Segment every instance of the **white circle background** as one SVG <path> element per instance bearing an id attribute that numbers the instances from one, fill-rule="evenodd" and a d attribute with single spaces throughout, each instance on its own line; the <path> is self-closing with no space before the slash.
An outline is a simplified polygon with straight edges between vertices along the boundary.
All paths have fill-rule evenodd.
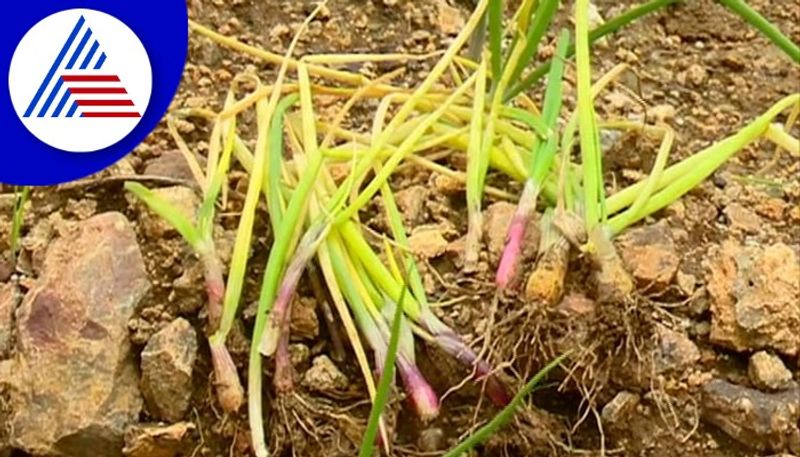
<path id="1" fill-rule="evenodd" d="M 65 57 L 67 61 L 88 27 L 92 29 L 92 36 L 87 45 L 87 49 L 95 38 L 99 42 L 98 55 L 102 51 L 108 56 L 101 70 L 78 70 L 83 74 L 115 74 L 119 76 L 121 85 L 125 88 L 137 111 L 143 116 L 149 102 L 152 90 L 152 71 L 146 50 L 137 36 L 128 26 L 111 15 L 91 9 L 71 9 L 55 13 L 41 20 L 27 32 L 18 45 L 12 58 L 9 73 L 9 90 L 14 108 L 25 127 L 40 140 L 53 147 L 67 152 L 91 152 L 107 148 L 125 138 L 140 122 L 141 118 L 127 118 L 35 117 L 59 74 L 58 70 L 44 93 L 32 116 L 27 118 L 23 117 L 30 103 L 81 15 L 85 18 L 86 22 Z M 77 62 L 82 60 L 84 51 Z"/>

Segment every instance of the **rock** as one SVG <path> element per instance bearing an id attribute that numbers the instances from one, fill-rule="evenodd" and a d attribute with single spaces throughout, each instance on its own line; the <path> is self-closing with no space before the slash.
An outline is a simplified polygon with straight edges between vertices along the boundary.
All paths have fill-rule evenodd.
<path id="1" fill-rule="evenodd" d="M 152 415 L 157 418 L 169 422 L 174 422 L 183 418 L 189 408 L 192 391 L 192 373 L 198 350 L 197 335 L 190 323 L 184 319 L 178 318 L 151 337 L 141 354 L 142 392 Z"/>
<path id="2" fill-rule="evenodd" d="M 748 369 L 748 374 L 751 381 L 757 388 L 767 391 L 774 391 L 786 389 L 791 386 L 792 378 L 792 374 L 785 366 L 780 358 L 765 351 L 760 351 L 750 357 Z"/>
<path id="3" fill-rule="evenodd" d="M 762 200 L 756 205 L 755 210 L 758 214 L 767 218 L 773 221 L 782 221 L 789 206 L 782 198 L 773 197 Z"/>
<path id="4" fill-rule="evenodd" d="M 10 262 L 0 259 L 0 283 L 7 281 L 10 279 L 13 273 L 13 268 Z"/>
<path id="5" fill-rule="evenodd" d="M 795 453 L 800 451 L 800 432 L 797 425 L 800 414 L 800 389 L 794 382 L 790 390 L 779 393 L 767 393 L 733 384 L 724 380 L 716 379 L 705 384 L 702 389 L 702 399 L 701 416 L 705 421 L 715 425 L 742 444 L 762 452 L 779 452 L 785 450 L 790 450 Z"/>
<path id="6" fill-rule="evenodd" d="M 680 259 L 678 255 L 668 226 L 662 221 L 656 224 L 635 228 L 625 233 L 619 240 L 620 254 L 626 267 L 631 273 L 640 287 L 662 290 L 670 284 L 678 269 Z"/>
<path id="7" fill-rule="evenodd" d="M 437 257 L 443 254 L 447 251 L 449 244 L 438 227 L 418 227 L 409 237 L 408 241 L 412 253 L 425 259 L 429 259 Z"/>
<path id="8" fill-rule="evenodd" d="M 604 424 L 609 425 L 620 425 L 625 423 L 629 417 L 634 411 L 640 400 L 639 395 L 626 391 L 621 391 L 608 403 L 602 409 L 601 417 Z"/>
<path id="9" fill-rule="evenodd" d="M 417 441 L 418 446 L 420 451 L 424 453 L 434 453 L 443 449 L 446 443 L 444 432 L 441 428 L 435 427 L 431 428 L 428 428 L 421 431 Z"/>
<path id="10" fill-rule="evenodd" d="M 414 185 L 396 192 L 395 197 L 398 208 L 402 213 L 405 224 L 412 227 L 418 225 L 423 220 L 425 206 L 425 202 L 428 198 L 429 194 L 428 188 L 418 185 Z"/>
<path id="11" fill-rule="evenodd" d="M 657 123 L 667 123 L 671 122 L 674 118 L 676 114 L 676 108 L 669 104 L 662 104 L 654 106 L 647 111 L 647 115 L 652 117 Z"/>
<path id="12" fill-rule="evenodd" d="M 786 355 L 795 356 L 800 352 L 800 265 L 794 250 L 780 242 L 766 247 L 756 246 L 742 247 L 732 240 L 711 251 L 706 263 L 708 288 L 711 298 L 712 325 L 710 339 L 713 343 L 739 351 L 754 351 L 762 349 L 771 349 Z"/>
<path id="13" fill-rule="evenodd" d="M 593 313 L 596 309 L 596 305 L 594 301 L 580 293 L 573 292 L 564 297 L 558 305 L 557 310 L 566 317 L 574 317 L 581 316 Z"/>
<path id="14" fill-rule="evenodd" d="M 747 233 L 758 233 L 762 228 L 763 223 L 760 217 L 753 211 L 737 203 L 731 203 L 725 207 L 724 212 L 730 223 L 731 228 L 735 230 L 740 230 Z"/>
<path id="15" fill-rule="evenodd" d="M 434 187 L 438 193 L 445 195 L 450 195 L 459 194 L 463 192 L 465 188 L 465 184 L 462 182 L 450 176 L 437 173 L 434 173 L 431 178 Z"/>
<path id="16" fill-rule="evenodd" d="M 163 187 L 151 190 L 158 197 L 174 206 L 180 213 L 191 221 L 195 220 L 196 213 L 200 203 L 200 199 L 192 189 L 182 186 Z M 141 209 L 139 220 L 145 234 L 151 238 L 161 238 L 178 233 L 168 222 L 154 213 L 143 203 L 137 200 L 138 205 Z"/>
<path id="17" fill-rule="evenodd" d="M 700 359 L 700 352 L 695 343 L 690 340 L 688 336 L 683 333 L 672 330 L 662 326 L 658 326 L 657 331 L 659 339 L 659 349 L 656 353 L 654 362 L 656 373 L 662 373 L 670 371 L 675 372 L 680 372 L 690 367 Z"/>
<path id="18" fill-rule="evenodd" d="M 111 211 L 77 224 L 50 245 L 45 258 L 41 275 L 28 292 L 17 311 L 17 357 L 10 381 L 11 425 L 11 446 L 36 455 L 68 455 L 72 457 L 120 456 L 123 445 L 123 433 L 126 426 L 137 421 L 143 405 L 126 325 L 150 286 L 134 231 L 125 216 Z"/>
<path id="19" fill-rule="evenodd" d="M 319 336 L 319 322 L 316 310 L 317 303 L 313 298 L 302 297 L 295 300 L 291 309 L 290 333 L 292 340 L 312 340 Z"/>
<path id="20" fill-rule="evenodd" d="M 19 299 L 19 293 L 15 284 L 6 284 L 0 283 L 0 358 L 9 352 L 11 348 L 11 341 L 14 312 L 17 306 Z"/>
<path id="21" fill-rule="evenodd" d="M 448 35 L 456 35 L 465 26 L 465 20 L 460 10 L 451 6 L 444 0 L 438 0 L 437 4 L 438 10 L 437 24 L 441 32 Z"/>
<path id="22" fill-rule="evenodd" d="M 688 82 L 694 86 L 700 86 L 706 81 L 707 77 L 707 71 L 702 65 L 698 64 L 693 64 L 686 70 L 684 78 L 686 82 Z M 682 79 L 680 74 L 679 76 L 679 80 Z"/>
<path id="23" fill-rule="evenodd" d="M 155 424 L 136 425 L 129 428 L 125 433 L 125 446 L 122 453 L 127 457 L 176 457 L 185 445 L 184 440 L 196 429 L 193 423 L 181 422 L 167 426 Z"/>
<path id="24" fill-rule="evenodd" d="M 181 152 L 177 150 L 170 150 L 157 157 L 148 161 L 144 169 L 144 175 L 159 176 L 181 180 L 193 181 L 194 177 L 190 168 L 186 160 Z"/>
<path id="25" fill-rule="evenodd" d="M 290 358 L 292 365 L 296 368 L 301 365 L 307 363 L 310 358 L 310 351 L 309 347 L 303 344 L 296 343 L 298 344 L 291 344 L 289 347 Z"/>
<path id="26" fill-rule="evenodd" d="M 679 289 L 683 295 L 689 297 L 694 293 L 697 282 L 696 276 L 680 271 L 678 271 L 676 275 L 676 281 Z"/>
<path id="27" fill-rule="evenodd" d="M 509 225 L 516 210 L 516 205 L 508 202 L 497 202 L 487 207 L 484 213 L 484 219 L 483 234 L 491 259 L 499 259 L 504 248 Z M 532 219 L 527 226 L 523 244 L 523 249 L 521 262 L 533 258 L 536 254 L 538 248 L 540 235 L 539 228 L 539 224 L 537 219 Z"/>
<path id="28" fill-rule="evenodd" d="M 349 385 L 349 380 L 326 355 L 320 355 L 313 360 L 311 368 L 305 372 L 302 382 L 302 385 L 310 389 L 320 393 L 327 394 L 346 389 Z"/>

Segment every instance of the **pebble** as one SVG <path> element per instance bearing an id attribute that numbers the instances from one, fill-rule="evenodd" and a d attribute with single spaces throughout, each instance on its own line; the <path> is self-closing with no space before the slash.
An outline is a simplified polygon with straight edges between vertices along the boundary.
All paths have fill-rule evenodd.
<path id="1" fill-rule="evenodd" d="M 348 379 L 331 360 L 327 355 L 321 355 L 314 358 L 311 368 L 305 372 L 302 382 L 303 386 L 320 393 L 329 394 L 346 389 L 349 385 Z"/>
<path id="2" fill-rule="evenodd" d="M 198 348 L 197 335 L 190 323 L 184 319 L 178 318 L 151 337 L 141 354 L 142 390 L 152 415 L 157 418 L 169 422 L 174 422 L 183 418 L 188 410 L 192 392 L 192 376 Z"/>
<path id="3" fill-rule="evenodd" d="M 759 351 L 750 357 L 748 368 L 748 374 L 751 381 L 757 388 L 766 391 L 775 391 L 787 389 L 791 385 L 792 379 L 792 374 L 786 367 L 781 359 L 777 356 L 764 351 Z"/>

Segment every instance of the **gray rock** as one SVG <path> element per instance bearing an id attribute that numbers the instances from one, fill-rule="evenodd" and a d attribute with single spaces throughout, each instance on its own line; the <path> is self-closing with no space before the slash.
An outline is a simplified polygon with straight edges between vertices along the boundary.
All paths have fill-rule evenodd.
<path id="1" fill-rule="evenodd" d="M 688 336 L 683 333 L 659 326 L 657 332 L 659 339 L 659 349 L 655 355 L 655 369 L 657 373 L 662 373 L 670 371 L 676 372 L 680 372 L 691 366 L 700 359 L 700 351 L 696 345 Z"/>
<path id="2" fill-rule="evenodd" d="M 12 334 L 13 316 L 19 300 L 19 293 L 16 286 L 12 284 L 4 284 L 0 283 L 0 359 L 10 351 L 10 348 Z"/>
<path id="3" fill-rule="evenodd" d="M 762 452 L 800 451 L 800 432 L 797 425 L 800 418 L 800 388 L 794 382 L 789 390 L 778 393 L 767 393 L 733 384 L 723 380 L 716 379 L 705 384 L 702 389 L 702 417 L 705 421 L 715 425 L 742 444 Z"/>
<path id="4" fill-rule="evenodd" d="M 131 353 L 126 324 L 150 286 L 134 231 L 123 214 L 113 212 L 98 215 L 78 224 L 50 245 L 45 258 L 41 276 L 25 296 L 17 313 L 17 366 L 12 368 L 10 396 L 11 404 L 11 445 L 35 455 L 66 455 L 74 457 L 120 456 L 123 445 L 123 433 L 126 426 L 137 421 L 142 405 L 136 366 Z"/>
<path id="5" fill-rule="evenodd" d="M 748 372 L 751 382 L 758 388 L 762 390 L 770 391 L 787 389 L 791 386 L 792 376 L 791 372 L 787 369 L 780 358 L 765 351 L 760 351 L 751 356 L 749 361 Z"/>
<path id="6" fill-rule="evenodd" d="M 174 422 L 183 418 L 189 407 L 192 390 L 192 374 L 198 348 L 196 332 L 189 322 L 180 317 L 151 337 L 141 355 L 142 392 L 151 412 L 154 417 L 169 422 Z"/>

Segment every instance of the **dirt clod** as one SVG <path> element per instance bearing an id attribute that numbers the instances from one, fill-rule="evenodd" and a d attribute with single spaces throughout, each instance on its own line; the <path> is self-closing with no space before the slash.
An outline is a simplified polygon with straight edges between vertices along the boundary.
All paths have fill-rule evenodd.
<path id="1" fill-rule="evenodd" d="M 293 340 L 312 340 L 319 336 L 319 322 L 316 310 L 316 300 L 306 297 L 302 297 L 295 300 L 291 310 L 290 334 Z"/>
<path id="2" fill-rule="evenodd" d="M 0 259 L 0 282 L 5 282 L 10 278 L 13 273 L 13 269 L 10 263 L 4 260 Z"/>
<path id="3" fill-rule="evenodd" d="M 767 247 L 755 246 L 742 247 L 730 241 L 712 250 L 711 260 L 708 264 L 708 289 L 713 300 L 711 305 L 712 325 L 710 337 L 712 342 L 739 351 L 771 349 L 787 355 L 797 355 L 800 349 L 800 264 L 793 249 L 780 242 Z"/>
<path id="4" fill-rule="evenodd" d="M 668 227 L 664 221 L 655 224 L 632 229 L 620 238 L 620 254 L 627 268 L 632 274 L 640 287 L 649 288 L 660 290 L 669 285 L 677 271 L 680 261 Z"/>
<path id="5" fill-rule="evenodd" d="M 157 176 L 190 181 L 194 179 L 190 168 L 181 152 L 177 150 L 171 150 L 165 152 L 160 156 L 150 160 L 146 163 L 144 170 L 145 175 Z"/>
<path id="6" fill-rule="evenodd" d="M 443 430 L 437 427 L 432 428 L 428 428 L 422 431 L 421 432 L 417 441 L 418 446 L 421 451 L 426 453 L 439 451 L 442 450 L 445 444 L 445 436 Z"/>
<path id="7" fill-rule="evenodd" d="M 790 389 L 783 392 L 771 394 L 733 384 L 725 380 L 715 379 L 703 386 L 702 416 L 704 420 L 713 424 L 744 445 L 758 450 L 776 452 L 784 451 L 800 452 L 800 431 L 797 426 L 800 415 L 800 389 L 795 382 Z"/>
<path id="8" fill-rule="evenodd" d="M 731 203 L 725 208 L 724 213 L 728 219 L 732 228 L 735 230 L 740 230 L 747 233 L 756 233 L 762 229 L 763 223 L 760 217 L 753 211 L 745 207 L 738 203 Z"/>
<path id="9" fill-rule="evenodd" d="M 125 426 L 137 421 L 142 405 L 135 365 L 130 352 L 127 324 L 139 302 L 150 288 L 141 254 L 131 225 L 121 213 L 100 214 L 75 225 L 69 233 L 53 242 L 47 251 L 42 274 L 25 297 L 17 313 L 18 357 L 19 362 L 12 380 L 11 401 L 13 411 L 11 445 L 36 455 L 64 454 L 77 457 L 120 456 Z"/>
<path id="10" fill-rule="evenodd" d="M 663 327 L 658 327 L 657 332 L 660 340 L 659 351 L 657 351 L 655 359 L 655 369 L 657 373 L 661 373 L 670 371 L 679 372 L 691 366 L 700 359 L 700 352 L 697 346 L 688 336 L 683 333 Z"/>
<path id="11" fill-rule="evenodd" d="M 125 446 L 122 453 L 126 457 L 175 457 L 184 447 L 184 441 L 192 432 L 195 428 L 194 424 L 186 422 L 181 422 L 167 426 L 155 424 L 143 424 L 130 427 L 125 433 Z"/>
<path id="12" fill-rule="evenodd" d="M 780 358 L 765 351 L 760 351 L 751 356 L 748 367 L 748 374 L 751 381 L 757 388 L 767 391 L 774 391 L 786 389 L 791 386 L 792 378 L 792 374 L 785 366 Z"/>
<path id="13" fill-rule="evenodd" d="M 640 399 L 639 395 L 626 391 L 621 391 L 608 403 L 603 407 L 601 415 L 604 424 L 615 426 L 623 424 L 639 403 Z"/>
<path id="14" fill-rule="evenodd" d="M 19 300 L 19 293 L 16 286 L 12 284 L 0 284 L 0 359 L 11 349 L 10 346 L 12 333 L 13 315 Z"/>
<path id="15" fill-rule="evenodd" d="M 429 259 L 437 257 L 443 254 L 447 251 L 449 244 L 438 227 L 420 227 L 412 233 L 408 240 L 412 252 L 417 255 L 425 259 Z"/>
<path id="16" fill-rule="evenodd" d="M 192 374 L 198 348 L 196 332 L 189 322 L 180 317 L 151 337 L 141 354 L 142 392 L 152 415 L 156 418 L 170 422 L 178 421 L 185 416 L 189 406 L 191 391 Z"/>
<path id="17" fill-rule="evenodd" d="M 194 221 L 195 215 L 200 203 L 200 199 L 193 190 L 183 186 L 173 186 L 171 187 L 153 189 L 152 192 L 161 199 L 173 205 L 180 213 L 191 221 Z M 144 232 L 148 237 L 155 238 L 160 238 L 177 233 L 175 229 L 166 221 L 150 211 L 143 203 L 137 202 L 141 212 L 139 219 Z"/>
<path id="18" fill-rule="evenodd" d="M 325 355 L 320 355 L 313 360 L 311 368 L 303 375 L 302 385 L 319 393 L 328 394 L 348 388 L 349 380 L 330 359 Z"/>
<path id="19" fill-rule="evenodd" d="M 412 227 L 416 226 L 421 222 L 424 215 L 425 203 L 429 196 L 429 190 L 425 186 L 415 185 L 396 192 L 395 197 L 396 202 L 402 214 L 405 224 Z"/>

